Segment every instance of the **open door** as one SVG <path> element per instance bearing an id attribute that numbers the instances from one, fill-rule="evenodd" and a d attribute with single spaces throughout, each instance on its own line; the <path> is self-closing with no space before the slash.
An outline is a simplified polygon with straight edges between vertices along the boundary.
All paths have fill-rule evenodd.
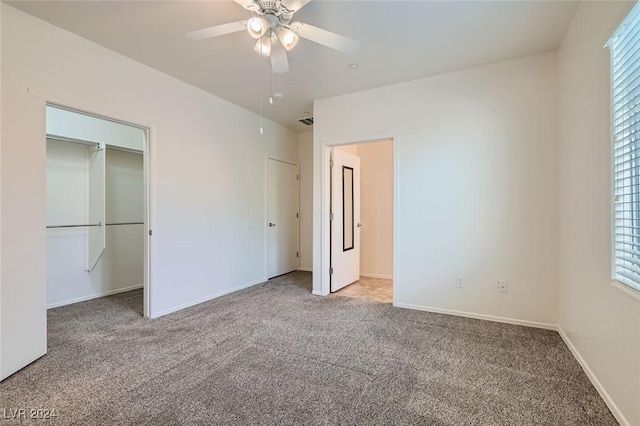
<path id="1" fill-rule="evenodd" d="M 330 290 L 334 292 L 360 279 L 360 161 L 358 157 L 339 150 L 333 149 L 331 167 L 331 265 Z"/>

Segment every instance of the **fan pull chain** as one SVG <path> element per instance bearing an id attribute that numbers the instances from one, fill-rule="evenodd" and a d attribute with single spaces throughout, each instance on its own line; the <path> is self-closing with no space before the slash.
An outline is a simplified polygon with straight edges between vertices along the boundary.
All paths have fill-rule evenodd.
<path id="1" fill-rule="evenodd" d="M 270 77 L 269 91 L 270 95 L 269 98 L 269 102 L 272 106 L 274 102 L 273 99 L 273 71 L 272 71 L 269 73 Z"/>
<path id="2" fill-rule="evenodd" d="M 260 96 L 260 134 L 262 135 L 264 134 L 263 119 L 263 104 L 264 92 L 264 88 L 261 83 Z M 262 76 L 263 74 L 263 60 L 264 56 L 262 55 L 264 47 L 262 43 L 261 42 L 260 49 L 260 53 L 259 57 L 260 65 L 259 75 Z M 262 80 L 259 77 L 258 81 Z"/>

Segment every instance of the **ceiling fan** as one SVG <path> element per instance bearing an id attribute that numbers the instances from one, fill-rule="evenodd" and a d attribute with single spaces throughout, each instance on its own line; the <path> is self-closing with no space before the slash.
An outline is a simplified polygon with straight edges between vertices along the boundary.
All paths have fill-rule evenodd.
<path id="1" fill-rule="evenodd" d="M 360 42 L 348 38 L 320 28 L 299 21 L 291 22 L 295 13 L 311 0 L 233 0 L 252 13 L 253 17 L 247 20 L 243 20 L 205 28 L 189 32 L 184 35 L 191 40 L 201 40 L 246 30 L 250 36 L 257 40 L 254 50 L 262 56 L 270 57 L 273 73 L 284 73 L 289 71 L 287 52 L 295 47 L 300 37 L 345 53 L 356 53 L 360 47 Z"/>

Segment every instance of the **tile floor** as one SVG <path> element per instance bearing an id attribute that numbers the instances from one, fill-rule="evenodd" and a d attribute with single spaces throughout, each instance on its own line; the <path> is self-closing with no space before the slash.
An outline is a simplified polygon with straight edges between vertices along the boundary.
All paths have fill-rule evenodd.
<path id="1" fill-rule="evenodd" d="M 388 279 L 384 279 L 365 277 L 361 277 L 358 281 L 345 287 L 333 294 L 360 299 L 372 300 L 385 303 L 392 303 L 393 301 L 392 285 L 393 281 Z"/>

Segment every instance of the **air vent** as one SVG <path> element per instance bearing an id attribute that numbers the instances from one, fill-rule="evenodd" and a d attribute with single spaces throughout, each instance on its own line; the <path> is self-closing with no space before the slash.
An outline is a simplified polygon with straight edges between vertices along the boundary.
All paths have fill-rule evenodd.
<path id="1" fill-rule="evenodd" d="M 307 117 L 305 118 L 298 119 L 300 120 L 298 121 L 308 126 L 312 126 L 314 122 L 314 121 L 313 117 Z"/>

